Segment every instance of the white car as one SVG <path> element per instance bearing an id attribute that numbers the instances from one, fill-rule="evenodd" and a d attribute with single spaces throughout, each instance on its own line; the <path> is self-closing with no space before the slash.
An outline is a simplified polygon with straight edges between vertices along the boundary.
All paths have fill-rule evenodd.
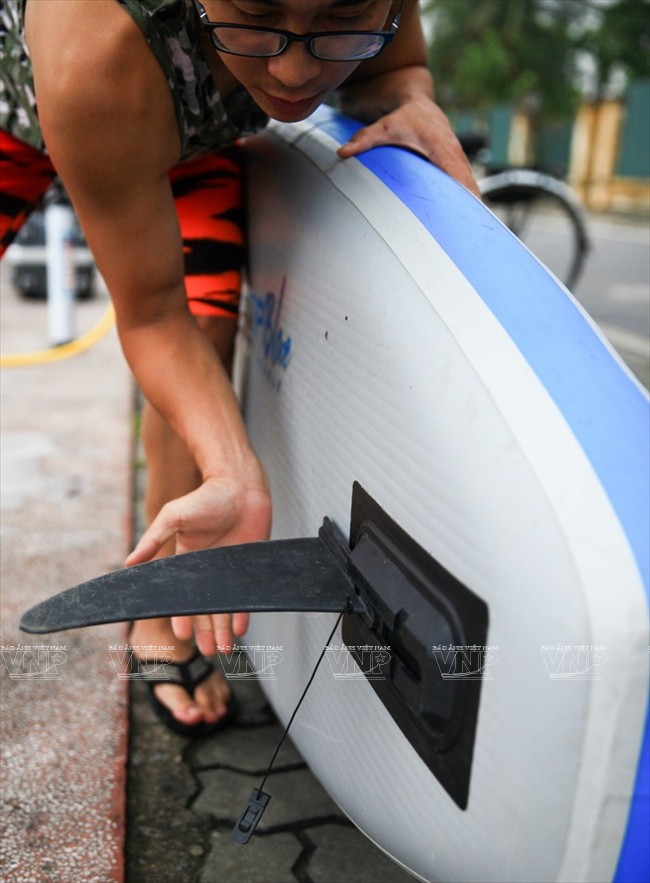
<path id="1" fill-rule="evenodd" d="M 26 298 L 43 299 L 47 297 L 46 242 L 44 210 L 39 208 L 34 210 L 16 236 L 13 243 L 7 250 L 5 258 L 11 266 L 11 280 L 19 294 Z M 81 229 L 75 215 L 73 235 L 70 243 L 75 270 L 75 294 L 78 299 L 88 299 L 94 295 L 95 268 L 92 256 L 87 246 Z"/>

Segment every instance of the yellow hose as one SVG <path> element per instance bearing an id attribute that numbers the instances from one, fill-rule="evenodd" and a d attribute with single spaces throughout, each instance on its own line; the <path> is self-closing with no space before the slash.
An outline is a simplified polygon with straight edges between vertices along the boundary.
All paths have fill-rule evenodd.
<path id="1" fill-rule="evenodd" d="M 114 323 L 115 317 L 113 306 L 110 302 L 100 321 L 93 328 L 78 338 L 68 343 L 50 349 L 19 354 L 0 355 L 0 368 L 8 368 L 39 365 L 64 359 L 80 354 L 94 345 L 108 332 Z"/>

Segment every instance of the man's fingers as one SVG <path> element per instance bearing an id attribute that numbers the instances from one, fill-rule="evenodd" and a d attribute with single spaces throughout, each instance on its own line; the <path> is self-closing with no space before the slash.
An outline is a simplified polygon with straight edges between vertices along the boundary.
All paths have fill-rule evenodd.
<path id="1" fill-rule="evenodd" d="M 192 636 L 193 630 L 192 618 L 189 616 L 183 616 L 181 617 L 172 617 L 171 620 L 172 631 L 178 640 L 185 641 L 189 640 Z"/>
<path id="2" fill-rule="evenodd" d="M 125 561 L 127 567 L 147 562 L 153 559 L 163 546 L 169 537 L 163 534 L 159 534 L 155 526 L 155 521 L 143 535 L 133 550 L 128 556 Z"/>
<path id="3" fill-rule="evenodd" d="M 217 652 L 230 653 L 233 649 L 233 633 L 230 620 L 228 623 L 218 622 L 216 617 L 214 617 L 214 632 L 216 643 Z"/>
<path id="4" fill-rule="evenodd" d="M 236 613 L 232 615 L 232 629 L 234 636 L 238 638 L 244 635 L 248 628 L 250 617 L 249 613 Z"/>
<path id="5" fill-rule="evenodd" d="M 204 614 L 193 617 L 193 624 L 196 644 L 201 653 L 205 656 L 213 656 L 217 651 L 217 638 L 216 629 L 213 628 L 213 617 L 208 614 Z M 225 632 L 229 635 L 229 629 Z"/>
<path id="6" fill-rule="evenodd" d="M 134 549 L 126 559 L 126 566 L 132 566 L 150 561 L 175 534 L 178 528 L 177 521 L 172 504 L 166 504 L 161 510 L 144 533 Z"/>
<path id="7" fill-rule="evenodd" d="M 480 198 L 480 193 L 470 165 L 455 135 L 445 122 L 444 126 L 434 117 L 427 125 L 416 119 L 408 126 L 401 124 L 398 111 L 358 130 L 349 141 L 338 149 L 338 155 L 343 159 L 355 156 L 375 147 L 391 145 L 398 146 L 412 151 L 422 156 L 457 180 L 474 194 Z"/>
<path id="8" fill-rule="evenodd" d="M 187 641 L 194 635 L 197 646 L 201 653 L 206 656 L 211 656 L 218 652 L 232 652 L 234 637 L 243 635 L 248 625 L 249 617 L 248 613 L 224 614 L 210 614 L 206 613 L 194 616 L 172 617 L 171 623 L 174 634 L 179 640 Z"/>

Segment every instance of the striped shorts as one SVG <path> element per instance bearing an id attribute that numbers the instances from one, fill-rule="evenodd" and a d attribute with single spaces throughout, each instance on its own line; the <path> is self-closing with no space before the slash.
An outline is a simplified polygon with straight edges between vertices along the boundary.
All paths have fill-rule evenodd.
<path id="1" fill-rule="evenodd" d="M 244 157 L 241 148 L 232 147 L 217 154 L 211 154 L 179 164 L 169 174 L 183 241 L 186 292 L 191 313 L 197 316 L 237 317 L 245 252 Z M 28 145 L 6 132 L 0 130 L 0 257 L 32 211 L 57 175 L 47 155 Z"/>

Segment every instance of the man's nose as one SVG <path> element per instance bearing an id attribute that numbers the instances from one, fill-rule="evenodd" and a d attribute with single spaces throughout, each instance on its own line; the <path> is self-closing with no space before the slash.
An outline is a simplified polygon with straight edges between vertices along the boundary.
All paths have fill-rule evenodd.
<path id="1" fill-rule="evenodd" d="M 292 42 L 282 54 L 268 59 L 268 71 L 278 82 L 289 88 L 299 88 L 314 79 L 320 74 L 322 62 L 311 55 L 306 45 L 299 42 Z"/>

